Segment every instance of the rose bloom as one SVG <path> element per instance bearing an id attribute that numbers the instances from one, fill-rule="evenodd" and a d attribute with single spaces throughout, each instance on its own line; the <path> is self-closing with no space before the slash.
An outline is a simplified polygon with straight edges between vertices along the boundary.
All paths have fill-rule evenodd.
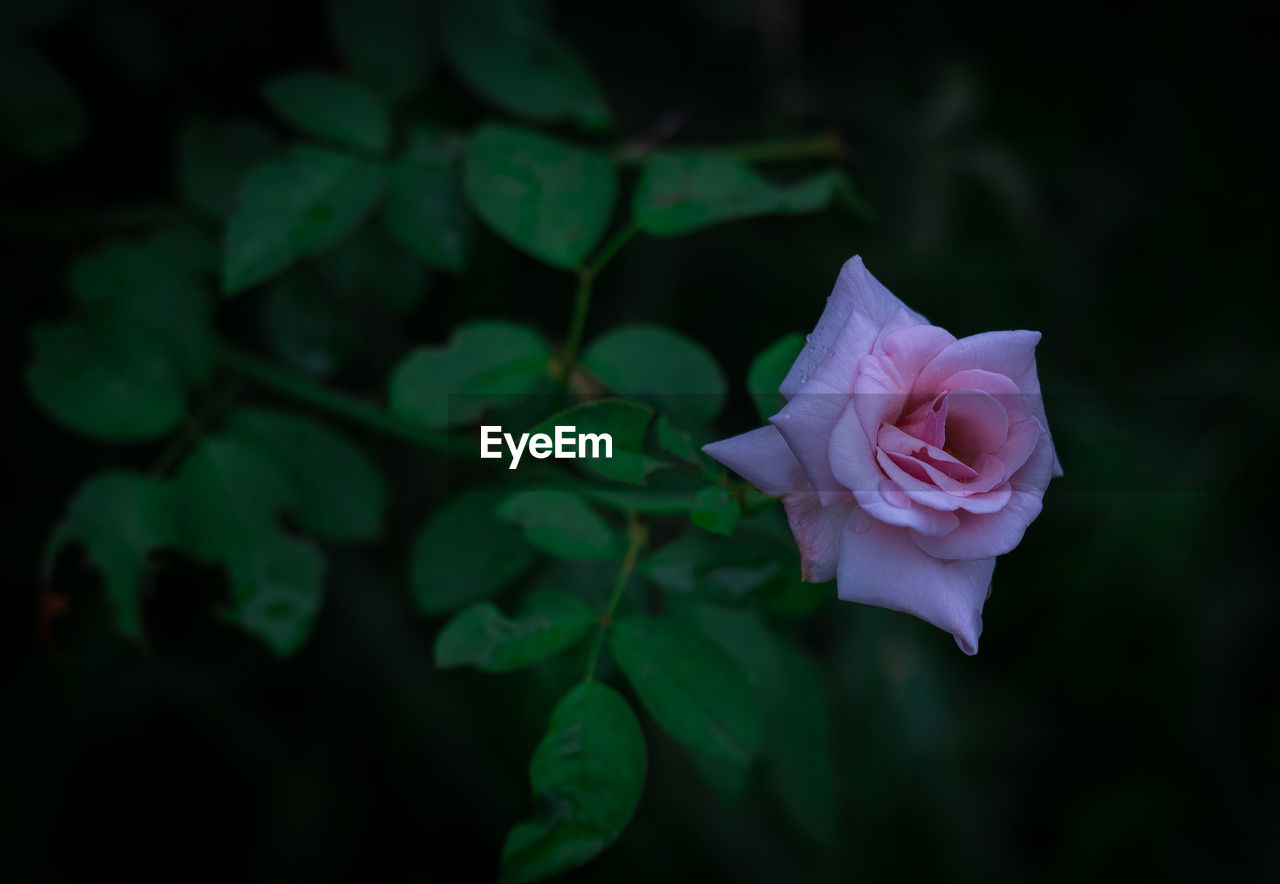
<path id="1" fill-rule="evenodd" d="M 975 654 L 996 556 L 1013 550 L 1039 511 L 1050 478 L 1063 474 L 1047 426 L 1033 354 L 1041 334 L 1029 331 L 990 332 L 959 339 L 908 308 L 871 275 L 856 255 L 844 265 L 821 318 L 779 389 L 788 402 L 766 427 L 707 445 L 703 450 L 768 494 L 781 498 L 801 555 L 803 580 L 816 583 L 836 578 L 839 598 L 910 613 L 951 633 L 965 654 Z"/>

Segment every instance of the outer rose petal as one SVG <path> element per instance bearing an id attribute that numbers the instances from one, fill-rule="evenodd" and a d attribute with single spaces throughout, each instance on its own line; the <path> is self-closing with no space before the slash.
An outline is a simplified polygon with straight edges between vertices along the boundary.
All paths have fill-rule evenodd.
<path id="1" fill-rule="evenodd" d="M 839 598 L 910 613 L 952 634 L 961 650 L 968 655 L 976 654 L 982 627 L 981 613 L 995 564 L 994 558 L 971 561 L 945 561 L 932 557 L 911 542 L 905 529 L 892 527 L 874 519 L 861 520 L 855 512 L 847 522 L 841 537 L 837 580 Z"/>
<path id="2" fill-rule="evenodd" d="M 814 583 L 820 583 L 833 579 L 836 575 L 841 535 L 846 521 L 857 507 L 852 501 L 823 508 L 814 493 L 787 494 L 783 499 L 786 515 L 801 556 L 802 580 Z"/>
<path id="3" fill-rule="evenodd" d="M 802 579 L 811 582 L 824 582 L 835 577 L 840 534 L 846 519 L 854 506 L 852 501 L 823 508 L 809 486 L 803 471 L 785 441 L 773 426 L 765 427 L 706 445 L 702 450 L 749 481 L 764 493 L 782 498 L 789 523 L 801 555 Z"/>
<path id="4" fill-rule="evenodd" d="M 791 493 L 812 492 L 811 488 L 798 462 L 783 438 L 773 426 L 766 426 L 752 431 L 704 445 L 701 450 L 741 476 L 765 494 L 776 497 Z"/>
<path id="5" fill-rule="evenodd" d="M 855 256 L 844 264 L 820 318 L 803 349 L 780 386 L 780 392 L 788 400 L 799 391 L 826 358 L 849 319 L 855 314 L 861 316 L 873 330 L 862 353 L 868 352 L 876 334 L 899 309 L 907 310 L 913 322 L 927 323 L 922 316 L 910 310 L 867 271 L 860 256 Z"/>

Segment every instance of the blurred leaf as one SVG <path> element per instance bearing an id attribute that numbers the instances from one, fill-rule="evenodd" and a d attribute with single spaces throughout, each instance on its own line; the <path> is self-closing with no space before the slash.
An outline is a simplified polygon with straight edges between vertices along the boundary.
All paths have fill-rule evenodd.
<path id="1" fill-rule="evenodd" d="M 178 424 L 185 412 L 184 386 L 172 373 L 167 356 L 158 349 L 119 351 L 77 323 L 55 326 L 36 326 L 31 329 L 31 344 L 34 355 L 25 375 L 29 391 L 43 409 L 71 430 L 106 441 L 130 441 L 160 437 Z"/>
<path id="2" fill-rule="evenodd" d="M 345 366 L 358 351 L 360 343 L 359 328 L 353 323 L 351 313 L 311 278 L 290 274 L 272 283 L 260 303 L 262 332 L 271 349 L 281 360 L 310 375 L 320 378 L 328 377 Z"/>
<path id="3" fill-rule="evenodd" d="M 8 44 L 0 39 L 0 146 L 32 160 L 52 161 L 68 153 L 84 138 L 87 127 L 86 111 L 75 88 L 38 48 L 23 44 Z"/>
<path id="4" fill-rule="evenodd" d="M 589 560 L 615 557 L 621 554 L 620 545 L 612 529 L 581 496 L 571 492 L 554 490 L 533 490 L 515 493 L 503 501 L 497 512 L 499 517 L 522 527 L 528 543 L 553 555 L 572 560 Z"/>
<path id="5" fill-rule="evenodd" d="M 557 426 L 574 428 L 575 434 L 607 434 L 612 438 L 611 458 L 583 458 L 583 465 L 607 477 L 633 484 L 644 484 L 646 475 L 662 466 L 662 462 L 646 456 L 643 452 L 648 426 L 653 417 L 653 410 L 646 406 L 613 399 L 589 403 L 572 408 L 553 416 L 535 428 L 532 433 L 545 433 L 554 438 Z"/>
<path id="6" fill-rule="evenodd" d="M 167 483 L 134 473 L 114 471 L 97 474 L 85 481 L 70 502 L 66 516 L 55 527 L 45 548 L 41 567 L 42 577 L 47 580 L 52 572 L 56 558 L 69 544 L 82 543 L 90 562 L 103 573 L 108 599 L 115 611 L 117 628 L 128 637 L 139 638 L 142 634 L 140 603 L 143 575 L 150 551 L 172 544 L 172 489 Z"/>
<path id="7" fill-rule="evenodd" d="M 425 84 L 435 63 L 432 6 L 419 0 L 327 0 L 329 31 L 345 64 L 361 80 L 377 88 L 394 103 L 406 99 Z"/>
<path id="8" fill-rule="evenodd" d="M 30 331 L 34 358 L 26 373 L 27 387 L 40 406 L 67 427 L 108 442 L 156 438 L 176 426 L 185 412 L 185 386 L 208 380 L 215 359 L 214 342 L 208 323 L 210 307 L 202 282 L 189 265 L 189 255 L 167 250 L 168 241 L 160 237 L 145 241 L 118 241 L 79 256 L 72 263 L 68 281 L 81 312 L 81 322 L 52 326 L 37 326 Z"/>
<path id="9" fill-rule="evenodd" d="M 180 132 L 178 147 L 178 183 L 181 194 L 188 203 L 221 218 L 229 217 L 235 209 L 235 196 L 245 175 L 256 165 L 279 151 L 279 141 L 270 130 L 253 122 L 229 121 L 218 123 L 202 118 L 194 118 L 187 121 Z"/>
<path id="10" fill-rule="evenodd" d="M 220 256 L 218 242 L 201 227 L 186 223 L 181 223 L 162 228 L 143 241 L 149 253 L 159 259 L 161 263 L 192 278 L 200 278 L 202 282 L 216 277 Z"/>
<path id="11" fill-rule="evenodd" d="M 406 151 L 406 156 L 393 164 L 389 173 L 387 198 L 383 218 L 386 229 L 394 239 L 428 265 L 459 273 L 466 269 L 470 255 L 474 223 L 456 171 L 430 154 L 420 159 Z"/>
<path id="12" fill-rule="evenodd" d="M 752 362 L 747 373 L 746 386 L 754 401 L 759 415 L 766 422 L 785 406 L 785 400 L 777 390 L 803 348 L 805 343 L 805 335 L 793 332 L 776 341 L 760 353 Z"/>
<path id="13" fill-rule="evenodd" d="M 264 449 L 232 438 L 205 438 L 187 459 L 176 476 L 178 538 L 182 548 L 198 559 L 226 566 L 232 582 L 233 600 L 228 619 L 263 639 L 277 654 L 288 655 L 296 651 L 308 634 L 320 606 L 323 587 L 324 559 L 315 547 L 287 535 L 278 521 L 282 510 L 297 508 L 297 493 L 285 471 Z"/>
<path id="14" fill-rule="evenodd" d="M 388 493 L 385 479 L 362 450 L 342 434 L 317 420 L 268 409 L 242 409 L 232 414 L 227 423 L 225 434 L 229 438 L 250 443 L 263 449 L 282 467 L 294 484 L 297 523 L 303 528 L 325 539 L 340 541 L 373 540 L 382 533 Z"/>
<path id="15" fill-rule="evenodd" d="M 777 640 L 776 651 L 782 688 L 772 692 L 766 706 L 764 767 L 768 781 L 781 804 L 785 817 L 799 834 L 813 839 L 821 845 L 830 846 L 835 842 L 838 804 L 833 701 L 822 668 L 799 646 L 789 641 Z"/>
<path id="16" fill-rule="evenodd" d="M 689 747 L 717 758 L 748 766 L 760 747 L 760 710 L 743 670 L 717 645 L 698 634 L 685 630 L 669 620 L 634 615 L 617 621 L 611 630 L 611 652 L 648 711 L 666 732 Z"/>
<path id="17" fill-rule="evenodd" d="M 575 52 L 555 35 L 548 23 L 545 4 L 532 0 L 442 0 L 440 11 L 444 47 L 454 67 L 469 86 L 502 110 L 546 123 L 572 119 L 588 130 L 605 130 L 613 125 L 609 107 L 597 84 Z"/>
<path id="18" fill-rule="evenodd" d="M 403 315 L 419 307 L 427 295 L 428 277 L 425 268 L 393 243 L 377 227 L 367 227 L 342 244 L 317 258 L 313 267 L 336 297 L 350 305 L 366 305 L 373 299 L 377 299 L 394 313 Z"/>
<path id="19" fill-rule="evenodd" d="M 171 251 L 172 243 L 163 237 L 140 242 L 126 241 L 112 243 L 76 257 L 70 268 L 69 285 L 91 327 L 120 350 L 162 349 L 177 376 L 194 384 L 208 380 L 216 360 L 215 341 L 209 326 L 211 305 L 202 279 L 192 270 L 189 253 Z"/>
<path id="20" fill-rule="evenodd" d="M 420 530 L 414 542 L 409 576 L 415 604 L 425 614 L 443 613 L 494 594 L 525 571 L 534 562 L 534 552 L 522 541 L 520 529 L 496 518 L 495 509 L 501 498 L 493 493 L 484 491 L 469 491 L 452 498 L 436 510 Z"/>
<path id="21" fill-rule="evenodd" d="M 535 820 L 515 825 L 503 846 L 501 884 L 523 884 L 556 875 L 584 864 L 609 846 L 631 820 L 643 790 L 647 761 L 643 734 L 633 712 L 619 693 L 596 681 L 573 688 L 557 705 L 552 714 L 546 734 L 534 754 L 529 770 L 532 789 L 541 806 Z"/>
<path id="22" fill-rule="evenodd" d="M 604 155 L 531 131 L 491 122 L 478 129 L 471 138 L 466 155 L 465 180 L 466 195 L 481 218 L 498 233 L 533 256 L 561 269 L 573 269 L 581 265 L 608 227 L 618 187 L 612 165 Z"/>
<path id="23" fill-rule="evenodd" d="M 712 356 L 699 344 L 671 330 L 654 325 L 636 324 L 618 328 L 596 339 L 587 350 L 583 360 L 584 365 L 617 395 L 648 402 L 677 422 L 708 423 L 723 409 L 727 388 L 725 378 Z"/>
<path id="24" fill-rule="evenodd" d="M 701 452 L 691 433 L 673 425 L 665 415 L 659 415 L 655 424 L 655 438 L 660 449 L 699 469 L 704 474 L 717 474 L 718 470 Z"/>
<path id="25" fill-rule="evenodd" d="M 394 370 L 389 382 L 389 407 L 393 414 L 429 427 L 440 428 L 468 423 L 480 416 L 487 408 L 508 404 L 532 393 L 544 377 L 550 352 L 543 338 L 532 328 L 507 322 L 481 320 L 459 325 L 447 345 L 436 347 L 419 347 L 403 358 Z"/>
<path id="26" fill-rule="evenodd" d="M 694 506 L 690 513 L 693 523 L 708 532 L 730 537 L 739 520 L 741 512 L 738 501 L 728 489 L 720 486 L 710 486 L 697 493 Z"/>
<path id="27" fill-rule="evenodd" d="M 765 214 L 811 212 L 827 206 L 840 191 L 841 173 L 833 171 L 823 172 L 791 186 L 774 185 L 758 174 L 753 167 L 743 161 L 707 154 L 660 152 L 654 153 L 646 162 L 633 198 L 633 215 L 641 230 L 652 235 L 675 235 L 687 233 L 713 224 Z"/>
<path id="28" fill-rule="evenodd" d="M 695 492 L 663 491 L 645 488 L 625 489 L 601 488 L 582 488 L 580 492 L 589 499 L 604 506 L 621 511 L 632 510 L 642 514 L 669 515 L 677 514 L 682 515 L 690 511 L 694 504 Z"/>
<path id="29" fill-rule="evenodd" d="M 596 621 L 594 612 L 578 598 L 561 592 L 534 592 L 529 594 L 518 615 L 509 619 L 492 603 L 479 603 L 460 612 L 440 631 L 435 644 L 435 661 L 437 666 L 445 668 L 469 665 L 488 672 L 503 672 L 522 668 L 559 653 L 579 641 Z"/>
<path id="30" fill-rule="evenodd" d="M 387 149 L 391 135 L 390 111 L 382 97 L 378 93 L 358 82 L 332 74 L 303 72 L 283 76 L 267 81 L 262 88 L 263 99 L 284 119 L 306 134 L 333 140 L 344 146 L 380 153 Z"/>
<path id="31" fill-rule="evenodd" d="M 262 282 L 284 270 L 298 258 L 321 253 L 354 233 L 373 209 L 383 192 L 384 174 L 378 166 L 356 158 L 301 143 L 282 156 L 255 166 L 240 185 L 237 207 L 226 233 L 223 291 L 230 296 Z"/>
<path id="32" fill-rule="evenodd" d="M 732 540 L 712 536 L 702 532 L 690 532 L 666 544 L 642 562 L 638 570 L 664 591 L 680 594 L 691 594 L 710 601 L 740 603 L 757 590 L 779 577 L 792 562 L 787 557 L 795 553 L 774 543 L 745 522 L 738 528 L 739 536 Z"/>

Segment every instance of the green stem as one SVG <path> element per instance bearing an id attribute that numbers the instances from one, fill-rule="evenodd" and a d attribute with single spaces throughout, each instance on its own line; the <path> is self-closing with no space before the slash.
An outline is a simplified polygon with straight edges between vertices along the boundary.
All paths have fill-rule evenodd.
<path id="1" fill-rule="evenodd" d="M 240 391 L 240 383 L 236 380 L 223 384 L 222 389 L 209 392 L 198 409 L 184 420 L 179 430 L 162 450 L 150 472 L 150 477 L 158 479 L 164 477 L 202 436 L 207 425 L 235 401 Z"/>
<path id="2" fill-rule="evenodd" d="M 677 146 L 670 149 L 682 152 L 737 159 L 752 162 L 776 162 L 822 158 L 838 158 L 844 153 L 844 142 L 839 132 L 825 132 L 814 135 L 705 146 Z M 654 145 L 625 146 L 614 152 L 613 160 L 620 165 L 633 165 L 643 162 L 654 149 Z"/>
<path id="3" fill-rule="evenodd" d="M 563 353 L 561 372 L 562 384 L 561 393 L 566 390 L 577 363 L 594 284 L 596 277 L 640 229 L 633 219 L 613 234 L 597 252 L 595 257 L 579 269 L 575 299 Z"/>
<path id="4" fill-rule="evenodd" d="M 594 678 L 607 630 L 613 623 L 613 618 L 636 563 L 639 552 L 647 537 L 647 529 L 632 510 L 627 512 L 628 524 L 629 545 L 607 606 L 606 612 L 599 620 L 599 626 L 593 641 L 584 681 L 590 683 Z"/>
<path id="5" fill-rule="evenodd" d="M 380 433 L 396 437 L 441 451 L 447 451 L 461 443 L 451 438 L 448 434 L 425 429 L 387 413 L 381 409 L 340 393 L 335 392 L 294 373 L 277 367 L 252 355 L 224 345 L 219 352 L 221 361 L 229 368 L 255 383 Z"/>

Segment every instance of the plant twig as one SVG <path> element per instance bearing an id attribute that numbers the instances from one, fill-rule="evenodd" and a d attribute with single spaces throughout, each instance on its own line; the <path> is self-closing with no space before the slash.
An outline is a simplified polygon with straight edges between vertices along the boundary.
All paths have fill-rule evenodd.
<path id="1" fill-rule="evenodd" d="M 647 528 L 639 519 L 634 511 L 627 512 L 629 544 L 605 612 L 599 619 L 599 623 L 589 658 L 584 681 L 590 683 L 594 678 L 607 630 L 613 623 L 613 618 L 637 561 L 639 552 L 647 538 Z"/>

